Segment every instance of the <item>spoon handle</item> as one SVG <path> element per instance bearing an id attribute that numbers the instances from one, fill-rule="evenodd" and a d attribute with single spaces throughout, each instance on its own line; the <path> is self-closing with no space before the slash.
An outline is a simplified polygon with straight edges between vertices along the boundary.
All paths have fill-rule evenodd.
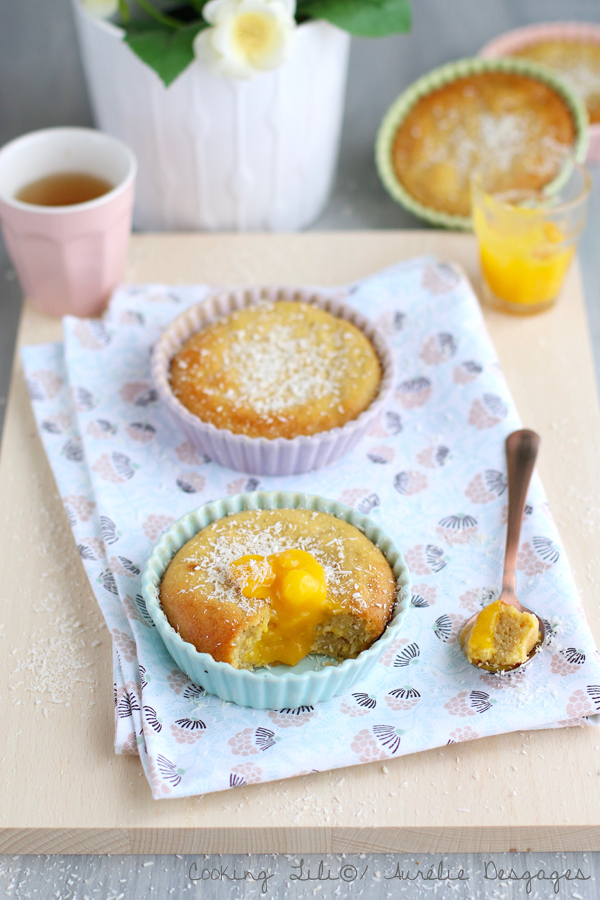
<path id="1" fill-rule="evenodd" d="M 531 430 L 523 429 L 510 434 L 506 440 L 508 499 L 507 534 L 502 589 L 515 593 L 516 583 L 516 567 L 521 527 L 527 493 L 534 467 L 540 443 L 540 436 Z"/>

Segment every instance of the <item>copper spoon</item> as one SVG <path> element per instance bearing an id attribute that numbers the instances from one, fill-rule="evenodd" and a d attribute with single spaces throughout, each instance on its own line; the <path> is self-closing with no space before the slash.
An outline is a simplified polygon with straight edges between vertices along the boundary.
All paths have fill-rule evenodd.
<path id="1" fill-rule="evenodd" d="M 537 456 L 540 443 L 540 437 L 532 430 L 523 429 L 510 434 L 506 441 L 508 503 L 507 530 L 503 577 L 500 600 L 511 605 L 519 612 L 526 612 L 537 617 L 539 628 L 538 640 L 524 661 L 511 666 L 502 667 L 481 663 L 476 666 L 494 673 L 503 673 L 520 669 L 529 663 L 544 643 L 545 637 L 545 628 L 543 620 L 533 611 L 523 606 L 516 597 L 516 567 L 521 527 L 527 493 Z M 458 638 L 464 652 L 467 632 L 477 617 L 477 612 L 464 625 Z"/>

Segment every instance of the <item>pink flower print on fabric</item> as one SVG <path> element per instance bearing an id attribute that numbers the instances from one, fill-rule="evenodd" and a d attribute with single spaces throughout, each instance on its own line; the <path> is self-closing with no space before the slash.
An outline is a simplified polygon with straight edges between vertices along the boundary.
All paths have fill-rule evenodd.
<path id="1" fill-rule="evenodd" d="M 141 422 L 132 422 L 126 429 L 128 436 L 133 440 L 143 443 L 147 443 L 153 440 L 156 435 L 156 428 L 149 423 Z"/>
<path id="2" fill-rule="evenodd" d="M 314 706 L 302 706 L 297 708 L 286 708 L 279 710 L 270 710 L 267 714 L 274 724 L 281 728 L 298 727 L 302 726 L 309 722 L 314 716 Z"/>
<path id="3" fill-rule="evenodd" d="M 456 384 L 466 384 L 476 380 L 483 370 L 483 366 L 473 361 L 469 360 L 461 363 L 455 367 L 453 374 L 453 379 Z"/>
<path id="4" fill-rule="evenodd" d="M 261 768 L 250 762 L 243 764 L 239 764 L 231 768 L 230 781 L 230 787 L 235 787 L 259 783 L 263 780 L 263 773 Z"/>
<path id="5" fill-rule="evenodd" d="M 408 711 L 414 708 L 418 703 L 421 698 L 420 694 L 416 689 L 409 686 L 395 688 L 387 694 L 385 698 L 385 702 L 389 708 L 395 711 Z"/>
<path id="6" fill-rule="evenodd" d="M 62 499 L 68 515 L 71 513 L 81 521 L 86 522 L 90 520 L 96 507 L 96 503 L 84 495 L 68 495 L 62 498 Z"/>
<path id="7" fill-rule="evenodd" d="M 147 517 L 142 526 L 145 535 L 150 541 L 155 542 L 158 538 L 175 520 L 171 516 L 152 514 Z"/>
<path id="8" fill-rule="evenodd" d="M 366 434 L 370 437 L 381 438 L 389 437 L 387 429 L 383 426 L 383 416 L 380 414 L 369 427 Z"/>
<path id="9" fill-rule="evenodd" d="M 136 594 L 135 600 L 127 593 L 123 598 L 123 605 L 130 620 L 134 619 L 141 624 L 149 628 L 155 628 L 154 622 L 148 611 L 142 594 Z"/>
<path id="10" fill-rule="evenodd" d="M 195 472 L 183 472 L 176 480 L 177 487 L 182 491 L 189 494 L 202 492 L 205 486 L 206 480 L 203 476 Z"/>
<path id="11" fill-rule="evenodd" d="M 204 454 L 199 451 L 189 442 L 184 442 L 175 448 L 175 453 L 180 461 L 189 465 L 202 465 L 210 462 L 210 459 Z"/>
<path id="12" fill-rule="evenodd" d="M 96 320 L 80 320 L 74 327 L 72 333 L 79 343 L 81 347 L 87 350 L 98 351 L 104 349 L 111 341 L 111 337 L 106 328 L 103 322 Z"/>
<path id="13" fill-rule="evenodd" d="M 438 263 L 425 267 L 421 279 L 421 284 L 427 291 L 435 296 L 442 295 L 450 292 L 456 287 L 460 280 L 460 276 L 456 270 L 448 263 Z"/>
<path id="14" fill-rule="evenodd" d="M 340 706 L 340 712 L 352 718 L 369 714 L 377 705 L 377 698 L 364 692 L 357 692 L 344 698 Z"/>
<path id="15" fill-rule="evenodd" d="M 98 473 L 103 480 L 113 483 L 124 483 L 129 480 L 134 476 L 136 467 L 131 461 L 127 455 L 116 451 L 110 454 L 102 454 L 92 466 L 93 470 Z"/>
<path id="16" fill-rule="evenodd" d="M 421 466 L 433 469 L 441 467 L 448 461 L 450 454 L 449 448 L 443 445 L 437 445 L 426 448 L 418 453 L 417 460 Z"/>
<path id="17" fill-rule="evenodd" d="M 423 345 L 419 354 L 421 359 L 428 365 L 439 365 L 451 359 L 457 353 L 457 346 L 456 341 L 452 334 L 445 332 L 441 332 L 428 338 Z"/>
<path id="18" fill-rule="evenodd" d="M 168 685 L 177 695 L 181 695 L 186 687 L 191 683 L 190 679 L 180 669 L 172 669 L 168 676 Z"/>
<path id="19" fill-rule="evenodd" d="M 419 544 L 409 549 L 404 555 L 409 571 L 414 575 L 429 575 L 440 571 L 446 566 L 448 561 L 442 549 L 432 544 L 425 545 Z"/>
<path id="20" fill-rule="evenodd" d="M 426 377 L 418 377 L 403 382 L 395 392 L 395 399 L 406 409 L 412 409 L 424 406 L 431 394 L 431 382 Z"/>
<path id="21" fill-rule="evenodd" d="M 580 668 L 585 662 L 585 653 L 575 648 L 566 648 L 552 655 L 550 665 L 552 673 L 556 674 L 563 677 L 578 672 Z"/>
<path id="22" fill-rule="evenodd" d="M 433 586 L 423 583 L 413 585 L 412 589 L 411 604 L 413 607 L 420 608 L 426 608 L 435 604 L 437 593 L 437 589 Z"/>
<path id="23" fill-rule="evenodd" d="M 477 739 L 481 736 L 475 731 L 468 726 L 465 726 L 454 729 L 450 734 L 447 744 L 465 742 Z"/>
<path id="24" fill-rule="evenodd" d="M 263 727 L 255 728 L 247 728 L 236 734 L 228 740 L 231 750 L 234 755 L 247 756 L 256 754 L 261 751 L 265 751 L 271 748 L 279 740 L 271 730 Z"/>
<path id="25" fill-rule="evenodd" d="M 379 663 L 387 667 L 392 666 L 394 660 L 401 649 L 408 644 L 408 639 L 404 638 L 396 638 L 390 645 L 380 659 Z"/>
<path id="26" fill-rule="evenodd" d="M 228 484 L 226 488 L 227 494 L 231 496 L 240 493 L 251 492 L 257 490 L 260 485 L 260 480 L 253 476 L 249 477 L 238 478 Z"/>
<path id="27" fill-rule="evenodd" d="M 399 414 L 392 411 L 388 411 L 383 415 L 379 415 L 376 420 L 372 423 L 367 432 L 368 436 L 378 438 L 385 438 L 396 435 L 402 432 L 403 426 L 401 418 Z"/>
<path id="28" fill-rule="evenodd" d="M 50 434 L 65 434 L 72 426 L 72 418 L 70 414 L 66 413 L 59 413 L 49 416 L 43 420 L 40 427 L 44 431 Z"/>
<path id="29" fill-rule="evenodd" d="M 394 487 L 400 494 L 408 496 L 418 493 L 424 490 L 428 487 L 427 477 L 423 473 L 412 471 L 403 471 L 396 474 L 394 478 Z"/>
<path id="30" fill-rule="evenodd" d="M 389 755 L 374 737 L 369 729 L 363 729 L 357 733 L 351 742 L 351 749 L 358 755 L 360 762 L 369 762 L 388 759 Z"/>
<path id="31" fill-rule="evenodd" d="M 109 565 L 113 574 L 121 576 L 121 577 L 134 578 L 140 575 L 140 568 L 132 561 L 126 557 L 122 556 L 111 556 L 109 560 Z"/>
<path id="32" fill-rule="evenodd" d="M 468 417 L 468 422 L 480 430 L 490 428 L 501 422 L 506 416 L 508 412 L 508 408 L 501 398 L 493 394 L 484 394 L 481 400 L 475 400 L 470 409 Z"/>
<path id="33" fill-rule="evenodd" d="M 121 658 L 128 663 L 133 662 L 137 657 L 137 648 L 133 639 L 127 634 L 117 629 L 113 629 L 111 632 L 114 646 Z"/>
<path id="34" fill-rule="evenodd" d="M 89 561 L 101 560 L 105 553 L 105 545 L 101 538 L 91 537 L 93 538 L 86 538 L 84 542 L 78 544 L 77 548 L 82 559 Z"/>
<path id="35" fill-rule="evenodd" d="M 532 543 L 526 542 L 521 546 L 518 557 L 517 564 L 517 568 L 528 576 L 540 574 L 550 568 L 559 558 L 560 552 L 556 546 L 550 539 L 540 536 L 536 536 L 532 538 Z"/>
<path id="36" fill-rule="evenodd" d="M 464 544 L 471 543 L 477 532 L 478 525 L 477 520 L 472 516 L 464 514 L 457 514 L 445 517 L 439 521 L 436 532 L 448 545 Z"/>
<path id="37" fill-rule="evenodd" d="M 172 735 L 177 743 L 182 744 L 195 745 L 200 738 L 206 733 L 206 726 L 204 722 L 198 718 L 188 717 L 184 717 L 177 720 L 169 726 Z"/>
<path id="38" fill-rule="evenodd" d="M 406 314 L 400 310 L 388 310 L 377 317 L 376 322 L 378 328 L 387 334 L 399 333 L 404 329 L 406 321 Z"/>
<path id="39" fill-rule="evenodd" d="M 144 316 L 139 312 L 131 310 L 125 310 L 121 312 L 119 319 L 119 324 L 125 326 L 138 326 L 142 327 L 145 323 Z"/>
<path id="40" fill-rule="evenodd" d="M 137 737 L 135 732 L 130 732 L 121 746 L 120 751 L 120 755 L 138 755 L 138 748 Z"/>
<path id="41" fill-rule="evenodd" d="M 444 704 L 444 707 L 452 716 L 465 717 L 483 713 L 489 710 L 492 705 L 488 694 L 482 691 L 474 690 L 470 692 L 464 691 L 459 693 Z"/>
<path id="42" fill-rule="evenodd" d="M 146 382 L 134 382 L 126 383 L 120 390 L 120 394 L 123 400 L 138 407 L 145 408 L 157 402 L 158 398 L 157 392 L 153 386 Z"/>
<path id="43" fill-rule="evenodd" d="M 464 494 L 475 504 L 485 504 L 490 502 L 503 495 L 507 487 L 506 477 L 503 473 L 496 470 L 490 469 L 478 474 L 469 482 Z"/>
<path id="44" fill-rule="evenodd" d="M 33 372 L 28 380 L 28 388 L 32 400 L 37 400 L 52 399 L 58 395 L 63 383 L 63 379 L 58 376 L 54 370 L 44 370 Z"/>
<path id="45" fill-rule="evenodd" d="M 373 448 L 368 452 L 367 456 L 370 461 L 376 464 L 388 464 L 392 462 L 394 458 L 394 451 L 392 447 L 381 445 Z"/>
<path id="46" fill-rule="evenodd" d="M 339 499 L 340 502 L 348 506 L 354 507 L 356 503 L 369 494 L 369 488 L 360 487 L 358 488 L 354 488 L 346 489 L 340 494 Z"/>
<path id="47" fill-rule="evenodd" d="M 577 690 L 570 696 L 566 706 L 566 713 L 569 718 L 580 719 L 593 715 L 600 710 L 600 685 L 587 686 L 585 693 L 582 689 Z"/>
<path id="48" fill-rule="evenodd" d="M 148 757 L 150 772 L 150 779 L 154 797 L 168 796 L 172 791 L 172 787 L 176 787 L 181 781 L 182 775 L 185 774 L 185 770 L 177 768 L 175 764 L 166 757 L 159 753 L 155 761 L 152 756 Z"/>
<path id="49" fill-rule="evenodd" d="M 459 596 L 459 605 L 469 613 L 474 613 L 490 603 L 496 598 L 496 593 L 494 589 L 485 587 L 472 589 Z"/>
<path id="50" fill-rule="evenodd" d="M 87 426 L 86 432 L 96 439 L 101 440 L 108 440 L 118 431 L 117 426 L 105 419 L 92 420 Z"/>

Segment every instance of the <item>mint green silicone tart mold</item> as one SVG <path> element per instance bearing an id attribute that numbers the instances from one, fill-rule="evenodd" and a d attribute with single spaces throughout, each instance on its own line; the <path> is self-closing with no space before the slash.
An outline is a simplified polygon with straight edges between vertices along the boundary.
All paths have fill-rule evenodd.
<path id="1" fill-rule="evenodd" d="M 401 123 L 418 100 L 435 90 L 460 78 L 484 72 L 499 71 L 531 76 L 553 88 L 565 101 L 572 113 L 576 134 L 573 155 L 576 161 L 581 163 L 585 161 L 589 140 L 588 113 L 583 102 L 561 79 L 548 69 L 525 60 L 510 58 L 481 58 L 477 57 L 458 60 L 435 69 L 412 84 L 399 96 L 386 113 L 379 129 L 375 146 L 375 156 L 378 172 L 385 187 L 393 198 L 416 216 L 438 226 L 466 231 L 471 230 L 471 218 L 440 211 L 421 203 L 409 193 L 396 176 L 392 161 L 392 149 L 394 138 Z M 556 186 L 564 180 L 559 173 Z M 548 185 L 546 190 L 552 190 L 552 185 Z"/>
<path id="2" fill-rule="evenodd" d="M 237 495 L 207 504 L 181 518 L 164 533 L 155 545 L 142 576 L 142 591 L 146 606 L 169 653 L 178 666 L 199 686 L 223 699 L 245 707 L 279 709 L 311 705 L 345 692 L 360 679 L 365 677 L 400 631 L 410 605 L 410 580 L 406 563 L 395 545 L 374 522 L 349 507 L 317 496 L 290 492 L 254 492 Z M 249 670 L 235 669 L 227 663 L 215 661 L 210 655 L 198 652 L 192 644 L 185 642 L 169 623 L 160 605 L 158 592 L 161 580 L 172 558 L 183 545 L 207 525 L 232 513 L 255 509 L 278 509 L 299 508 L 328 513 L 357 527 L 381 550 L 392 568 L 397 583 L 397 599 L 392 617 L 381 637 L 355 659 L 350 659 L 337 664 L 316 656 L 308 656 L 294 667 L 282 666 Z"/>

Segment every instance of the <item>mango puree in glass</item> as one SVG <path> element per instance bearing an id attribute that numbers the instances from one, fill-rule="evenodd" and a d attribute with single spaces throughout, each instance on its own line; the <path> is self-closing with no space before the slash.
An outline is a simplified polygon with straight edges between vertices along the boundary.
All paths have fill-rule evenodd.
<path id="1" fill-rule="evenodd" d="M 493 211 L 476 204 L 473 213 L 473 227 L 478 238 L 483 275 L 490 289 L 497 297 L 508 302 L 525 306 L 549 302 L 557 297 L 576 248 L 575 243 L 565 247 L 566 237 L 555 222 L 545 220 L 538 210 L 513 206 L 504 210 L 501 204 L 494 203 Z"/>

